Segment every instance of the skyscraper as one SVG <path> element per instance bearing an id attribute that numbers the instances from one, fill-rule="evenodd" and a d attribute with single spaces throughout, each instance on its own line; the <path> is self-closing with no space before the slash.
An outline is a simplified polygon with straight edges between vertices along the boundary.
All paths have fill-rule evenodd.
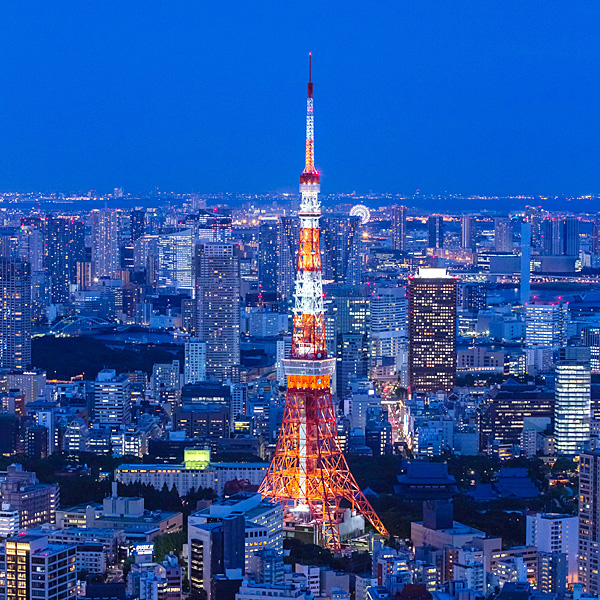
<path id="1" fill-rule="evenodd" d="M 185 344 L 184 382 L 184 384 L 192 384 L 206 379 L 206 343 L 198 338 L 189 338 Z"/>
<path id="2" fill-rule="evenodd" d="M 474 220 L 472 216 L 468 215 L 463 215 L 461 219 L 461 247 L 464 249 L 473 249 L 475 243 L 474 226 Z"/>
<path id="3" fill-rule="evenodd" d="M 237 378 L 236 371 L 239 367 L 240 357 L 239 335 L 240 331 L 239 286 L 239 264 L 234 244 L 207 243 L 196 245 L 195 268 L 196 310 L 196 337 L 206 342 L 206 374 L 214 376 L 221 380 L 229 378 Z"/>
<path id="4" fill-rule="evenodd" d="M 562 219 L 558 218 L 550 218 L 544 219 L 541 223 L 542 249 L 543 254 L 548 255 L 557 255 L 578 256 L 580 247 L 579 230 L 579 220 L 575 217 L 567 217 Z"/>
<path id="5" fill-rule="evenodd" d="M 76 598 L 77 571 L 76 566 L 77 548 L 76 544 L 49 544 L 47 535 L 24 534 L 8 538 L 5 547 L 0 555 L 0 571 L 5 573 L 5 587 L 3 597 L 9 600 L 71 600 Z"/>
<path id="6" fill-rule="evenodd" d="M 70 217 L 49 215 L 46 220 L 46 264 L 51 282 L 51 301 L 55 303 L 64 303 L 70 300 L 69 285 L 74 282 L 76 278 L 77 263 L 84 261 L 84 223 Z"/>
<path id="7" fill-rule="evenodd" d="M 130 213 L 130 240 L 134 241 L 144 236 L 146 228 L 145 224 L 146 216 L 146 210 L 139 208 L 137 209 L 133 209 Z"/>
<path id="8" fill-rule="evenodd" d="M 564 243 L 563 254 L 569 256 L 579 256 L 580 246 L 579 219 L 575 217 L 568 217 L 563 220 L 564 234 Z"/>
<path id="9" fill-rule="evenodd" d="M 590 348 L 591 367 L 591 371 L 595 373 L 600 372 L 600 327 L 591 325 L 582 328 L 580 336 L 582 345 Z"/>
<path id="10" fill-rule="evenodd" d="M 531 206 L 527 206 L 525 212 L 525 219 L 531 226 L 531 243 L 532 247 L 537 249 L 541 248 L 542 242 L 542 232 L 541 225 L 543 217 L 545 213 L 540 207 Z"/>
<path id="11" fill-rule="evenodd" d="M 600 254 L 600 218 L 598 215 L 594 221 L 593 225 L 592 236 L 592 240 L 591 249 L 594 254 Z"/>
<path id="12" fill-rule="evenodd" d="M 403 251 L 406 250 L 406 207 L 402 206 L 394 206 L 392 210 L 392 240 L 394 249 Z"/>
<path id="13" fill-rule="evenodd" d="M 431 215 L 428 220 L 428 248 L 442 248 L 444 245 L 444 222 L 442 216 Z"/>
<path id="14" fill-rule="evenodd" d="M 104 369 L 98 373 L 94 386 L 94 423 L 103 426 L 118 429 L 121 425 L 130 423 L 131 399 L 130 382 L 127 374 L 116 375 L 116 370 Z"/>
<path id="15" fill-rule="evenodd" d="M 584 451 L 590 444 L 590 422 L 591 382 L 590 367 L 588 363 L 573 361 L 562 361 L 557 363 L 556 368 L 555 411 L 555 446 L 557 454 L 562 455 L 574 456 Z"/>
<path id="16" fill-rule="evenodd" d="M 409 384 L 413 390 L 428 392 L 442 390 L 449 392 L 453 389 L 456 370 L 456 317 L 457 295 L 456 280 L 447 274 L 446 269 L 427 269 L 421 268 L 417 276 L 410 278 L 408 287 L 409 309 Z"/>
<path id="17" fill-rule="evenodd" d="M 356 216 L 329 215 L 321 218 L 321 245 L 323 249 L 322 258 L 322 272 L 324 281 L 354 285 L 360 284 L 361 278 L 361 239 L 360 232 L 361 218 Z"/>
<path id="18" fill-rule="evenodd" d="M 158 287 L 171 288 L 192 292 L 194 288 L 192 269 L 194 241 L 192 229 L 188 229 L 160 236 L 158 242 Z"/>
<path id="19" fill-rule="evenodd" d="M 280 224 L 278 218 L 270 218 L 261 221 L 259 227 L 258 270 L 258 276 L 259 290 L 266 292 L 277 292 L 278 257 L 278 245 Z"/>
<path id="20" fill-rule="evenodd" d="M 119 217 L 117 211 L 109 209 L 95 210 L 91 211 L 92 241 L 92 269 L 94 278 L 106 277 L 113 278 L 116 271 L 120 270 L 119 247 Z"/>
<path id="21" fill-rule="evenodd" d="M 531 225 L 528 223 L 521 223 L 521 245 L 520 268 L 520 301 L 523 306 L 530 301 L 531 264 L 531 242 L 532 234 Z"/>
<path id="22" fill-rule="evenodd" d="M 23 369 L 28 367 L 31 362 L 31 282 L 30 265 L 26 262 L 20 262 L 0 257 L 0 291 L 1 297 L 0 336 L 0 367 Z"/>
<path id="23" fill-rule="evenodd" d="M 548 303 L 535 302 L 525 305 L 525 318 L 526 332 L 525 339 L 527 347 L 541 346 L 551 348 L 555 350 L 566 345 L 567 341 L 567 327 L 569 320 L 569 313 L 568 304 L 558 303 Z"/>
<path id="24" fill-rule="evenodd" d="M 507 219 L 495 219 L 494 247 L 497 252 L 512 252 L 513 248 L 513 234 L 511 222 Z"/>

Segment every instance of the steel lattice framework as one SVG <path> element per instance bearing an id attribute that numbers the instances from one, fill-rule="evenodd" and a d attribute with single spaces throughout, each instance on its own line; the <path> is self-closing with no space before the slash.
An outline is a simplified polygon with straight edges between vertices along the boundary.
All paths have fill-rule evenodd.
<path id="1" fill-rule="evenodd" d="M 322 544 L 334 551 L 342 549 L 339 530 L 340 502 L 345 499 L 368 520 L 380 534 L 387 536 L 388 532 L 358 486 L 348 467 L 340 446 L 331 392 L 331 379 L 334 369 L 335 359 L 327 358 L 319 234 L 320 203 L 318 197 L 320 189 L 320 176 L 314 165 L 313 83 L 310 78 L 310 57 L 306 126 L 306 165 L 300 179 L 301 204 L 299 214 L 301 224 L 297 278 L 295 284 L 292 345 L 290 358 L 284 361 L 288 385 L 282 425 L 274 457 L 260 488 L 263 496 L 287 505 L 306 508 L 319 527 Z"/>

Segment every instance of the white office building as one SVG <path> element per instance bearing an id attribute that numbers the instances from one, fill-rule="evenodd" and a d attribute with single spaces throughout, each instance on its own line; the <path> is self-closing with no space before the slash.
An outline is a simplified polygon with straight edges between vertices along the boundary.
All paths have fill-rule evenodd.
<path id="1" fill-rule="evenodd" d="M 567 337 L 567 326 L 569 322 L 569 311 L 568 304 L 558 303 L 530 303 L 525 306 L 526 342 L 526 347 L 532 347 L 536 346 L 545 347 L 551 347 L 555 350 L 566 345 Z"/>
<path id="2" fill-rule="evenodd" d="M 193 230 L 188 229 L 159 237 L 158 246 L 158 283 L 159 287 L 171 288 L 193 292 L 194 287 L 193 283 L 192 266 L 194 239 L 193 234 Z"/>
<path id="3" fill-rule="evenodd" d="M 18 510 L 12 508 L 10 504 L 3 502 L 0 512 L 0 538 L 6 538 L 15 535 L 19 528 L 20 519 Z"/>
<path id="4" fill-rule="evenodd" d="M 555 397 L 555 446 L 557 454 L 572 456 L 580 453 L 589 447 L 590 437 L 591 376 L 589 363 L 573 361 L 566 361 L 557 363 L 556 370 Z"/>
<path id="5" fill-rule="evenodd" d="M 568 583 L 577 583 L 577 558 L 579 534 L 578 535 L 579 520 L 578 516 L 550 513 L 535 513 L 526 516 L 526 546 L 536 546 L 540 552 L 551 553 L 563 553 L 567 555 L 568 571 Z"/>
<path id="6" fill-rule="evenodd" d="M 130 420 L 130 409 L 131 399 L 130 382 L 127 374 L 116 375 L 116 370 L 104 369 L 98 373 L 94 386 L 94 423 L 106 427 L 118 428 L 124 424 L 128 424 Z"/>
<path id="7" fill-rule="evenodd" d="M 94 279 L 103 277 L 114 278 L 116 272 L 120 269 L 119 250 L 119 216 L 117 211 L 109 209 L 95 210 L 91 211 L 92 241 L 92 267 Z"/>
<path id="8" fill-rule="evenodd" d="M 185 344 L 184 384 L 191 384 L 206 380 L 206 342 L 198 338 L 190 338 Z"/>

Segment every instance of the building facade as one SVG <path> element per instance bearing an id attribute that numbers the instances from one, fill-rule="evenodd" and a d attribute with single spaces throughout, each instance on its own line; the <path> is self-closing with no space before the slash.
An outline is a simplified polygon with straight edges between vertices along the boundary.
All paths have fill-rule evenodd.
<path id="1" fill-rule="evenodd" d="M 425 269 L 421 268 L 417 276 L 410 278 L 408 287 L 409 309 L 409 353 L 408 358 L 409 384 L 412 389 L 426 392 L 442 390 L 449 392 L 453 389 L 456 372 L 456 338 L 457 328 L 456 317 L 457 295 L 456 280 L 447 274 L 446 269 Z"/>

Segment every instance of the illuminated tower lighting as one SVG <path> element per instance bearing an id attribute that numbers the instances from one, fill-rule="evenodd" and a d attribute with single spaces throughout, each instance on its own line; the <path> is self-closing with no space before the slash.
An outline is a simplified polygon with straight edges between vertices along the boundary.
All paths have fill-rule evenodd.
<path id="1" fill-rule="evenodd" d="M 319 236 L 320 203 L 318 197 L 320 189 L 320 176 L 314 165 L 314 141 L 313 86 L 311 78 L 311 58 L 309 58 L 309 75 L 306 122 L 306 164 L 300 179 L 301 203 L 299 212 L 300 230 L 298 265 L 294 297 L 292 345 L 289 358 L 283 361 L 287 379 L 287 393 L 281 430 L 272 462 L 259 490 L 264 497 L 309 513 L 319 528 L 320 538 L 324 546 L 334 551 L 341 550 L 339 527 L 341 501 L 345 499 L 368 520 L 380 534 L 387 537 L 388 533 L 351 474 L 341 449 L 337 433 L 336 418 L 331 395 L 331 378 L 334 371 L 335 359 L 327 357 Z"/>

